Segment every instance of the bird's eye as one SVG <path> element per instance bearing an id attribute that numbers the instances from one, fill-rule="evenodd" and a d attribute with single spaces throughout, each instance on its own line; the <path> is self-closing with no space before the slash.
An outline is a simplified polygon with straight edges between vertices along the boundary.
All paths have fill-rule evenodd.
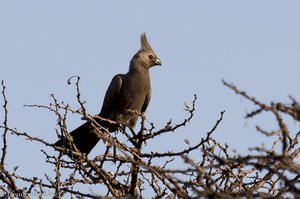
<path id="1" fill-rule="evenodd" d="M 152 59 L 153 59 L 153 55 L 149 55 L 149 58 Z"/>

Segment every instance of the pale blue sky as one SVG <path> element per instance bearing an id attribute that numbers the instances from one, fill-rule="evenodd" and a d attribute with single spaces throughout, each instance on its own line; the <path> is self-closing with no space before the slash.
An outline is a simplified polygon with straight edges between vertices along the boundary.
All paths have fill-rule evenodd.
<path id="1" fill-rule="evenodd" d="M 219 117 L 220 111 L 226 110 L 223 121 L 214 136 L 222 143 L 228 143 L 232 148 L 245 153 L 248 146 L 253 146 L 263 143 L 265 139 L 255 131 L 255 125 L 258 121 L 265 127 L 276 127 L 272 121 L 273 117 L 262 117 L 249 121 L 244 120 L 245 110 L 253 108 L 250 104 L 223 86 L 220 80 L 224 79 L 264 101 L 277 100 L 288 101 L 287 95 L 292 95 L 299 99 L 300 49 L 300 2 L 271 0 L 261 1 L 190 1 L 186 2 L 170 0 L 160 1 L 73 1 L 0 1 L 0 79 L 5 80 L 9 105 L 9 125 L 14 127 L 53 142 L 57 139 L 54 130 L 57 126 L 54 115 L 44 110 L 23 108 L 23 104 L 49 104 L 51 100 L 49 94 L 54 93 L 57 98 L 77 108 L 75 88 L 66 84 L 67 79 L 73 75 L 78 75 L 82 78 L 81 83 L 82 98 L 88 101 L 86 105 L 90 113 L 95 114 L 99 112 L 106 89 L 114 74 L 127 72 L 130 59 L 140 46 L 139 35 L 146 32 L 153 48 L 162 61 L 162 65 L 151 70 L 153 96 L 147 111 L 147 119 L 161 127 L 172 117 L 174 122 L 178 122 L 185 116 L 182 103 L 191 101 L 195 93 L 198 97 L 195 119 L 185 128 L 170 136 L 162 136 L 154 143 L 148 143 L 147 147 L 154 150 L 158 145 L 161 150 L 181 149 L 184 145 L 183 138 L 189 138 L 193 144 L 203 137 Z M 39 176 L 46 171 L 39 167 L 45 161 L 39 150 L 46 147 L 9 136 L 9 168 L 19 164 L 19 170 L 29 176 Z M 70 116 L 69 125 L 70 131 L 81 124 L 80 117 Z M 25 154 L 32 154 L 29 161 Z M 42 157 L 38 162 L 35 156 Z M 1 111 L 1 122 L 4 115 Z"/>

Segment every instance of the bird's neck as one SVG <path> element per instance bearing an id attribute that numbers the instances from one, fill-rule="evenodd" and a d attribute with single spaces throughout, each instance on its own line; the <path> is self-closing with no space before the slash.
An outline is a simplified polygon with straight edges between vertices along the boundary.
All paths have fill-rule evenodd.
<path id="1" fill-rule="evenodd" d="M 146 66 L 138 65 L 138 66 L 135 64 L 131 64 L 129 68 L 129 69 L 128 73 L 136 75 L 142 75 L 146 77 L 150 75 L 149 70 L 150 69 Z"/>
<path id="2" fill-rule="evenodd" d="M 127 74 L 132 77 L 135 77 L 130 79 L 133 80 L 134 80 L 140 83 L 137 84 L 140 86 L 147 84 L 146 85 L 150 84 L 150 74 L 149 69 L 145 70 L 141 69 L 137 70 L 136 69 L 133 69 L 129 70 Z"/>

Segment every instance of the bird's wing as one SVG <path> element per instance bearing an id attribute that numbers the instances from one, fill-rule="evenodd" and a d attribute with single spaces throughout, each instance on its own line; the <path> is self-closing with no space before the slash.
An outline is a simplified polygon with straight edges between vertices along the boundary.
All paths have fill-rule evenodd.
<path id="1" fill-rule="evenodd" d="M 108 117 L 111 111 L 112 111 L 112 107 L 114 107 L 116 102 L 118 98 L 118 93 L 119 95 L 122 85 L 122 79 L 123 75 L 119 74 L 119 75 L 114 76 L 106 92 L 102 107 L 100 115 L 102 116 L 100 117 Z"/>
<path id="2" fill-rule="evenodd" d="M 149 104 L 151 97 L 151 89 L 150 91 L 146 96 L 144 103 L 141 109 L 141 113 L 144 113 L 146 110 Z"/>

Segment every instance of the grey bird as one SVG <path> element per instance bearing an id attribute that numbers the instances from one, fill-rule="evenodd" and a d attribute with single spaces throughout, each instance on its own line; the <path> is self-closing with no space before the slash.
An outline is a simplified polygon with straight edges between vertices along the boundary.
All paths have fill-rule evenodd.
<path id="1" fill-rule="evenodd" d="M 161 65 L 161 61 L 156 55 L 147 40 L 146 34 L 144 33 L 140 36 L 141 44 L 141 48 L 133 57 L 130 62 L 129 71 L 125 74 L 119 74 L 114 76 L 106 92 L 101 111 L 98 115 L 102 118 L 117 122 L 114 124 L 110 122 L 98 119 L 96 121 L 102 126 L 112 132 L 117 131 L 120 125 L 128 126 L 134 128 L 138 119 L 138 113 L 143 114 L 146 110 L 150 101 L 151 95 L 151 91 L 150 74 L 149 69 L 156 65 Z M 91 122 L 87 122 L 82 125 L 70 133 L 73 139 L 73 142 L 78 150 L 87 154 L 91 151 L 100 139 L 95 133 L 95 130 Z M 60 139 L 54 144 L 57 146 L 65 146 L 66 144 L 65 139 Z"/>

